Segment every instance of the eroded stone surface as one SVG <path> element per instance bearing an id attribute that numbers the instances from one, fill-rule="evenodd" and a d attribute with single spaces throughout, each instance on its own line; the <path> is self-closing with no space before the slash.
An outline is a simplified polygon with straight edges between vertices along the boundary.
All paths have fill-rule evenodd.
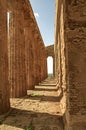
<path id="1" fill-rule="evenodd" d="M 7 23 L 6 25 L 7 19 L 6 20 L 7 16 L 7 12 L 6 14 L 7 10 L 7 2 L 6 0 L 2 1 L 2 0 L 0 2 L 0 114 L 7 112 L 10 108 L 9 95 L 9 90 L 8 75 L 8 50 L 7 43 L 8 45 L 7 38 Z"/>
<path id="2" fill-rule="evenodd" d="M 86 129 L 86 126 L 84 125 L 86 120 L 86 93 L 85 95 L 86 87 L 86 63 L 85 61 L 86 57 L 86 32 L 85 34 L 86 30 L 86 1 L 84 0 L 74 0 L 70 1 L 66 0 L 66 1 L 63 0 L 59 1 L 57 0 L 56 3 L 56 25 L 55 44 L 55 53 L 56 65 L 55 69 L 56 75 L 58 78 L 59 87 L 61 87 L 63 91 L 64 95 L 63 97 L 67 97 L 62 100 L 62 107 L 66 106 L 66 113 L 65 111 L 66 118 L 65 127 L 67 122 L 67 127 L 64 129 L 69 130 L 73 130 L 78 129 L 82 130 Z M 67 95 L 66 93 L 67 91 Z"/>

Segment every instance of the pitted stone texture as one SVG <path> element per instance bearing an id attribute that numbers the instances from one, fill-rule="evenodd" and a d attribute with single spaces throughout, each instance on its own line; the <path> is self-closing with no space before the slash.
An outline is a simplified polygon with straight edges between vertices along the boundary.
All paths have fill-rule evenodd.
<path id="1" fill-rule="evenodd" d="M 86 129 L 84 124 L 86 119 L 86 93 L 85 95 L 86 87 L 86 63 L 86 19 L 86 1 L 84 0 L 68 0 L 64 1 L 64 0 L 59 1 L 57 0 L 56 3 L 56 25 L 55 44 L 55 55 L 56 63 L 57 67 L 55 67 L 57 75 L 56 73 L 56 75 L 58 78 L 58 82 L 59 84 L 62 88 L 63 92 L 66 92 L 67 89 L 67 91 L 66 106 L 66 111 L 65 116 L 66 114 L 66 120 L 65 125 L 67 122 L 67 127 L 64 129 L 69 130 L 73 130 L 77 128 L 78 129 L 80 125 L 79 123 L 81 122 L 81 126 L 80 128 L 81 130 L 85 128 Z M 64 102 L 61 103 L 64 104 Z M 77 121 L 76 119 L 77 116 Z"/>
<path id="2" fill-rule="evenodd" d="M 6 22 L 7 24 L 7 18 L 6 20 L 7 16 L 7 2 L 6 0 L 2 1 L 4 0 L 0 0 L 0 114 L 2 114 L 8 111 L 9 111 L 10 107 L 9 94 L 9 90 L 8 75 L 8 50 L 7 43 L 8 45 L 7 38 L 7 26 Z"/>
<path id="3" fill-rule="evenodd" d="M 80 128 L 81 129 L 86 129 L 86 126 L 83 125 L 84 120 L 83 119 L 83 115 L 86 121 L 86 95 L 85 93 L 86 89 L 85 85 L 86 87 L 86 61 L 85 63 L 86 55 L 86 25 L 85 27 L 86 19 L 86 14 L 85 16 L 86 8 L 86 1 L 82 1 L 76 0 L 76 2 L 75 4 L 71 2 L 72 3 L 68 4 L 68 8 L 67 12 L 68 22 L 66 34 L 67 34 L 67 38 L 68 56 L 68 63 L 69 69 L 68 73 L 69 77 L 69 90 L 70 94 L 69 99 L 69 109 L 70 119 L 72 120 L 72 115 L 77 116 L 77 126 L 74 122 L 76 122 L 75 117 L 73 116 L 73 121 L 69 124 L 72 124 L 72 126 L 75 126 L 71 129 L 79 128 L 80 124 L 79 123 L 79 119 L 81 123 L 82 124 Z"/>
<path id="4" fill-rule="evenodd" d="M 11 97 L 19 97 L 23 96 L 27 94 L 26 83 L 26 78 L 25 57 L 25 48 L 24 31 L 24 16 L 22 11 L 20 11 L 19 2 L 18 4 L 15 0 L 15 2 L 13 2 L 9 5 L 11 6 L 13 10 L 11 11 L 10 9 L 11 13 L 9 12 L 10 17 L 9 22 L 9 39 L 8 43 L 9 53 L 9 79 L 11 91 Z M 21 18 L 20 16 L 21 14 Z"/>

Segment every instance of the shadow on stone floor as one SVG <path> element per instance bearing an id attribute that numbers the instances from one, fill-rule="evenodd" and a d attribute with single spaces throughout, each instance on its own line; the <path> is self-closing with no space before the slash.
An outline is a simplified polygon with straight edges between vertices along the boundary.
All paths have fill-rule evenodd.
<path id="1" fill-rule="evenodd" d="M 26 110 L 22 110 L 14 108 L 12 108 L 12 110 L 8 116 L 4 118 L 2 126 L 1 124 L 0 127 L 1 129 L 0 130 L 17 130 L 17 128 L 20 128 L 24 130 L 27 130 L 28 127 L 31 126 L 35 129 L 33 130 L 63 130 L 63 121 L 62 116 L 58 115 L 53 115 L 46 113 L 42 113 Z"/>
<path id="2" fill-rule="evenodd" d="M 30 94 L 20 99 L 25 99 L 36 100 L 40 100 L 42 103 L 42 101 L 53 102 L 60 102 L 61 98 L 62 100 L 63 95 L 57 96 L 58 97 L 54 96 L 50 96 L 40 95 L 41 94 L 34 96 L 36 95 Z"/>
<path id="3" fill-rule="evenodd" d="M 57 91 L 57 87 L 56 89 L 44 88 L 35 88 L 35 91 Z"/>

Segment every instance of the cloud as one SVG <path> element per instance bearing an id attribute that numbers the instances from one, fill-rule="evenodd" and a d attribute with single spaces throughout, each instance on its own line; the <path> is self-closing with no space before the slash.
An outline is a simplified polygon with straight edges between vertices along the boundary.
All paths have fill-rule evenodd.
<path id="1" fill-rule="evenodd" d="M 34 13 L 35 17 L 37 18 L 38 17 L 39 19 L 39 14 L 38 13 Z"/>

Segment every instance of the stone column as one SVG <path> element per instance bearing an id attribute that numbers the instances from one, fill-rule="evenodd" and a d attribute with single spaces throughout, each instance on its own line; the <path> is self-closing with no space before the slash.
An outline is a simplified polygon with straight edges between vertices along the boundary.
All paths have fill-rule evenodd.
<path id="1" fill-rule="evenodd" d="M 44 51 L 44 47 L 42 47 L 42 50 L 43 54 L 42 52 L 43 57 L 42 62 L 43 60 L 42 67 L 43 71 L 42 80 L 46 79 L 45 78 L 45 58 Z"/>
<path id="2" fill-rule="evenodd" d="M 41 60 L 42 56 L 41 44 L 41 40 L 38 39 L 37 41 L 39 42 L 37 42 L 38 50 L 37 48 L 38 53 L 37 51 L 38 55 L 37 53 L 38 66 L 38 80 L 40 84 L 41 81 L 41 76 L 42 72 L 41 74 L 42 68 L 42 58 Z"/>
<path id="3" fill-rule="evenodd" d="M 55 78 L 55 57 L 53 55 L 53 75 Z"/>
<path id="4" fill-rule="evenodd" d="M 26 20 L 25 24 L 26 22 L 25 29 L 26 34 L 25 32 L 25 38 L 27 43 L 25 43 L 26 47 L 28 45 L 29 50 L 26 51 L 29 51 L 28 56 L 29 54 L 28 59 L 26 57 L 26 60 L 28 64 L 27 68 L 28 68 L 27 76 L 28 88 L 29 89 L 34 89 L 35 84 L 38 84 L 40 79 L 39 74 L 40 76 L 39 72 L 40 74 L 39 70 L 40 66 L 40 50 L 39 41 L 38 37 L 40 37 L 40 34 L 37 28 L 37 26 L 35 20 L 31 15 L 30 13 L 32 13 L 29 6 L 28 5 L 28 10 L 23 11 L 25 12 L 25 22 Z M 27 33 L 26 31 L 27 29 Z"/>
<path id="5" fill-rule="evenodd" d="M 40 62 L 41 66 L 41 82 L 43 79 L 43 54 L 42 49 L 42 45 L 40 45 L 40 57 L 41 55 L 40 59 L 41 63 Z"/>
<path id="6" fill-rule="evenodd" d="M 36 77 L 36 73 L 37 69 L 36 71 L 37 60 L 36 57 L 37 59 L 37 55 L 36 50 L 37 52 L 36 44 L 36 40 L 34 34 L 34 27 L 36 26 L 33 19 L 32 17 L 31 19 L 29 7 L 28 10 L 27 9 L 24 13 L 26 14 L 24 14 L 25 24 L 25 40 L 26 38 L 25 42 L 26 54 L 26 73 L 27 85 L 27 89 L 34 89 L 36 83 L 36 79 L 35 75 Z"/>
<path id="7" fill-rule="evenodd" d="M 39 45 L 38 37 L 39 33 L 37 36 L 38 31 L 35 30 L 35 26 L 34 29 L 33 35 L 34 39 L 34 74 L 35 84 L 37 85 L 39 82 L 39 61 L 38 63 L 39 57 L 39 48 L 38 43 Z"/>
<path id="8" fill-rule="evenodd" d="M 42 79 L 40 80 L 44 80 L 47 76 L 46 77 L 47 71 L 47 62 L 46 51 L 44 45 L 42 45 L 41 48 L 41 77 Z"/>
<path id="9" fill-rule="evenodd" d="M 45 73 L 44 76 L 45 74 L 44 78 L 45 80 L 48 76 L 47 71 L 47 57 L 45 47 L 44 48 L 44 62 L 45 66 L 44 73 Z"/>
<path id="10" fill-rule="evenodd" d="M 26 85 L 26 77 L 25 60 L 25 45 L 24 28 L 24 18 L 23 11 L 22 11 L 20 2 L 16 1 L 12 1 L 14 2 L 9 2 L 10 7 L 9 8 L 10 13 L 11 11 L 10 15 L 9 26 L 9 41 L 8 45 L 9 49 L 9 78 L 11 90 L 11 97 L 19 97 L 23 96 L 27 94 Z M 13 8 L 10 8 L 11 7 Z M 13 10 L 10 10 L 11 9 Z"/>
<path id="11" fill-rule="evenodd" d="M 0 0 L 0 114 L 2 114 L 9 111 L 10 107 L 10 104 L 9 97 L 10 99 L 9 95 L 9 91 L 8 76 L 8 48 L 7 44 L 8 46 L 7 37 L 7 0 Z"/>
<path id="12" fill-rule="evenodd" d="M 26 73 L 27 85 L 27 89 L 34 89 L 35 82 L 34 75 L 34 42 L 32 32 L 32 28 L 33 27 L 29 26 L 26 28 L 25 26 L 25 40 L 26 38 L 25 42 L 26 54 Z M 29 24 L 30 26 L 30 23 Z"/>
<path id="13" fill-rule="evenodd" d="M 27 25 L 25 24 L 24 32 L 25 36 L 25 58 L 26 72 L 26 82 L 27 90 L 30 89 L 31 89 L 32 85 L 31 86 L 32 81 L 31 83 L 30 78 L 32 78 L 32 71 L 33 73 L 32 68 L 33 70 L 32 66 L 29 65 L 33 62 L 31 62 L 32 60 L 30 62 L 30 57 L 32 53 L 31 53 L 30 49 L 31 47 L 30 46 L 31 42 L 30 33 L 31 35 L 31 30 L 29 26 L 25 26 Z"/>
<path id="14" fill-rule="evenodd" d="M 39 71 L 38 70 L 39 76 L 39 84 L 41 81 L 41 50 L 40 49 L 41 47 L 40 40 L 38 45 L 39 47 L 38 53 L 39 51 L 38 56 L 38 65 L 39 63 L 38 67 Z"/>
<path id="15" fill-rule="evenodd" d="M 34 63 L 35 57 L 34 57 L 34 53 L 35 53 L 34 51 L 36 51 L 34 50 L 34 41 L 33 41 L 33 36 L 31 37 L 32 40 L 31 40 L 31 42 L 30 42 L 30 50 L 29 51 L 30 51 L 30 54 L 29 55 L 30 55 L 30 66 L 29 66 L 29 69 L 30 71 L 29 71 L 29 74 L 30 74 L 30 86 L 31 86 L 31 89 L 34 89 L 34 86 L 35 86 L 35 78 L 34 78 L 34 73 L 36 73 L 34 71 L 35 70 L 35 66 L 34 66 L 35 63 Z M 31 71 L 33 71 L 31 72 Z M 30 69 L 31 69 L 31 70 Z M 31 74 L 30 73 L 31 73 Z"/>

